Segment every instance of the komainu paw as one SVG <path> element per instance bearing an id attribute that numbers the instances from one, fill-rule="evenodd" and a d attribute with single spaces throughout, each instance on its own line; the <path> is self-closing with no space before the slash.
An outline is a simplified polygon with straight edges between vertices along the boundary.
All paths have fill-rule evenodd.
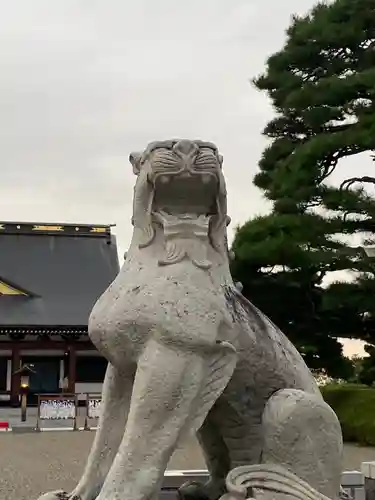
<path id="1" fill-rule="evenodd" d="M 58 491 L 49 492 L 47 493 L 42 495 L 38 500 L 70 500 L 68 494 L 62 490 L 56 490 Z"/>
<path id="2" fill-rule="evenodd" d="M 45 494 L 44 494 L 37 500 L 81 500 L 81 497 L 76 495 L 72 496 L 71 496 L 66 492 L 62 490 L 56 490 L 58 491 L 49 492 Z"/>
<path id="3" fill-rule="evenodd" d="M 205 491 L 204 484 L 194 481 L 188 481 L 181 486 L 178 491 L 178 495 L 180 500 L 210 500 Z"/>

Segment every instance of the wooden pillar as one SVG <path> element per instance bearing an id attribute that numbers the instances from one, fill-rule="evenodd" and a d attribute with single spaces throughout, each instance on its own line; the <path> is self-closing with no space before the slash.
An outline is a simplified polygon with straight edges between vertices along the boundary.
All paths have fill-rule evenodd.
<path id="1" fill-rule="evenodd" d="M 68 350 L 69 354 L 68 367 L 68 392 L 71 394 L 75 393 L 76 371 L 76 349 L 74 345 L 70 345 Z"/>
<path id="2" fill-rule="evenodd" d="M 10 402 L 13 407 L 19 406 L 19 398 L 21 378 L 20 374 L 13 373 L 21 368 L 21 362 L 20 349 L 17 345 L 12 348 L 12 359 L 11 368 L 12 372 L 11 379 L 11 393 Z"/>

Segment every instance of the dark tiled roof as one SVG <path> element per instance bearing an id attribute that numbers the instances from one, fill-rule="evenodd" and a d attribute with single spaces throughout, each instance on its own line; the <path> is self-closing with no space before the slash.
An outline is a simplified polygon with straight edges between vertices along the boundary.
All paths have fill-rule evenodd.
<path id="1" fill-rule="evenodd" d="M 0 326 L 86 326 L 93 304 L 120 271 L 115 237 L 111 235 L 109 226 L 102 234 L 92 226 L 81 226 L 77 229 L 70 225 L 62 226 L 67 231 L 43 229 L 33 233 L 36 225 L 18 225 L 0 222 L 0 281 L 26 292 L 29 296 L 17 295 L 0 295 Z"/>

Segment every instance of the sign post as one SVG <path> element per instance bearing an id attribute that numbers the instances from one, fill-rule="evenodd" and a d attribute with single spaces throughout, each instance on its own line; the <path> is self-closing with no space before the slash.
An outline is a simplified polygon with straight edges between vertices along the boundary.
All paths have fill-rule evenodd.
<path id="1" fill-rule="evenodd" d="M 90 430 L 89 421 L 89 419 L 98 419 L 100 414 L 101 400 L 101 394 L 91 394 L 87 393 L 86 396 L 86 414 L 85 419 L 84 430 Z"/>

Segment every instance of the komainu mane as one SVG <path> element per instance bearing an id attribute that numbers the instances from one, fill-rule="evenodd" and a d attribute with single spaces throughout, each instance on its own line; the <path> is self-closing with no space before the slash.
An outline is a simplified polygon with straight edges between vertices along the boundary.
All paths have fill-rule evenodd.
<path id="1" fill-rule="evenodd" d="M 165 470 L 178 441 L 188 433 L 197 433 L 210 475 L 209 483 L 185 485 L 180 492 L 185 497 L 215 500 L 236 490 L 235 468 L 249 466 L 251 478 L 238 486 L 246 499 L 245 483 L 251 485 L 251 495 L 264 499 L 309 498 L 311 491 L 316 491 L 316 498 L 339 498 L 342 444 L 340 427 L 334 413 L 324 402 L 313 378 L 298 352 L 277 327 L 241 295 L 230 276 L 226 232 L 228 222 L 225 180 L 222 171 L 222 158 L 213 144 L 200 141 L 171 140 L 152 143 L 140 154 L 129 155 L 137 179 L 134 191 L 133 219 L 134 230 L 131 245 L 120 273 L 93 308 L 89 323 L 89 337 L 108 362 L 99 427 L 81 480 L 72 493 L 56 492 L 43 495 L 44 499 L 107 500 L 149 500 L 157 497 Z M 300 497 L 302 480 L 306 497 Z M 269 480 L 262 479 L 258 474 L 265 474 Z M 289 474 L 298 479 L 291 482 Z"/>

